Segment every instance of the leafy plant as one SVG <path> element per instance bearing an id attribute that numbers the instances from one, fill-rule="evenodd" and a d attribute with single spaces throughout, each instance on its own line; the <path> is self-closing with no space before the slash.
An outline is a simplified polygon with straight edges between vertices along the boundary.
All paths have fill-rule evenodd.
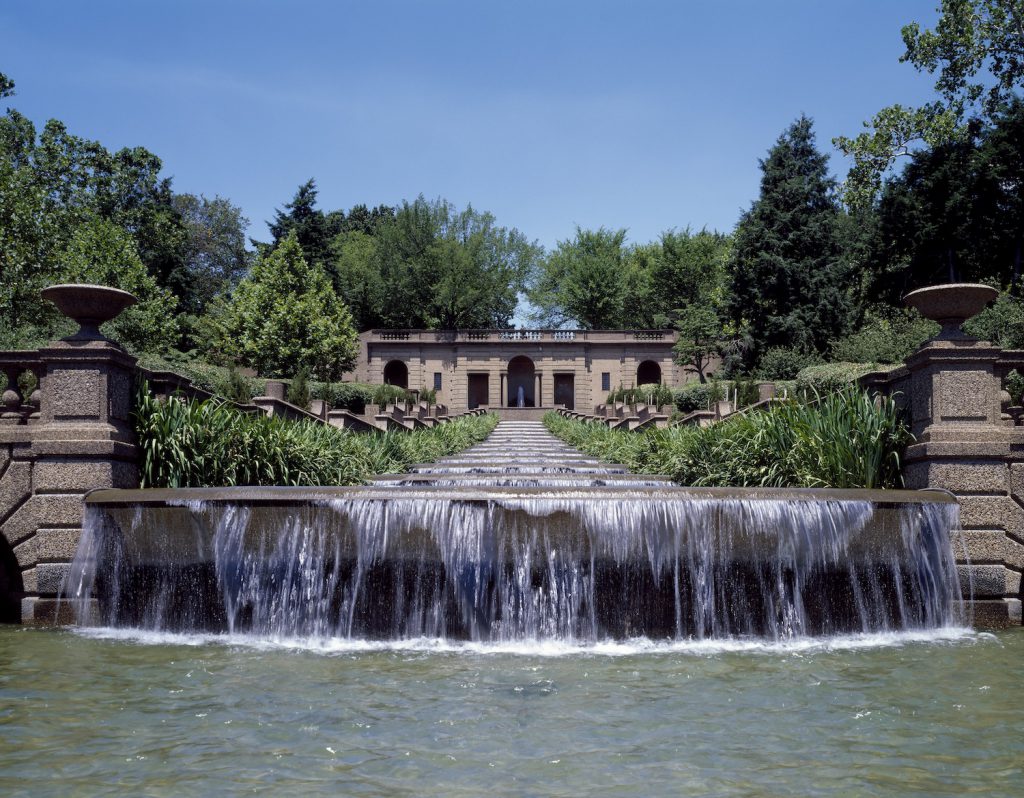
<path id="1" fill-rule="evenodd" d="M 708 427 L 683 427 L 635 432 L 612 430 L 600 423 L 569 420 L 551 412 L 544 422 L 554 434 L 588 454 L 612 462 L 621 462 L 637 473 L 670 475 L 678 484 L 696 486 L 737 486 L 879 488 L 901 487 L 900 464 L 903 450 L 912 438 L 892 400 L 848 386 L 813 403 L 781 402 L 763 411 L 739 415 Z"/>
<path id="2" fill-rule="evenodd" d="M 292 379 L 288 387 L 287 396 L 287 401 L 294 405 L 303 409 L 307 409 L 310 403 L 309 370 L 307 367 L 301 367 Z"/>
<path id="3" fill-rule="evenodd" d="M 1024 403 L 1024 376 L 1017 369 L 1013 369 L 1006 376 L 1004 383 L 1005 388 L 1011 397 L 1012 404 L 1018 406 Z"/>
<path id="4" fill-rule="evenodd" d="M 173 396 L 161 402 L 150 395 L 144 382 L 138 391 L 133 417 L 141 451 L 140 476 L 142 487 L 207 487 L 249 485 L 358 485 L 373 475 L 405 471 L 414 463 L 431 461 L 457 452 L 484 439 L 498 422 L 495 415 L 465 417 L 428 429 L 359 434 L 308 421 L 287 421 L 277 417 L 243 413 L 219 399 L 196 401 Z"/>

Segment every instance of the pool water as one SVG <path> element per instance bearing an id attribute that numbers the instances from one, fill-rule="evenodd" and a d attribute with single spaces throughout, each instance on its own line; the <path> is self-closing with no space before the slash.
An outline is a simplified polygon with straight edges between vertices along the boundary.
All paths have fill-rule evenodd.
<path id="1" fill-rule="evenodd" d="M 408 796 L 950 795 L 1018 796 L 1024 793 L 1024 630 L 985 634 L 962 630 L 795 641 L 771 645 L 750 641 L 662 644 L 639 641 L 576 648 L 556 642 L 490 647 L 425 640 L 380 644 L 163 635 L 108 629 L 81 631 L 0 627 L 0 795 L 285 795 Z"/>

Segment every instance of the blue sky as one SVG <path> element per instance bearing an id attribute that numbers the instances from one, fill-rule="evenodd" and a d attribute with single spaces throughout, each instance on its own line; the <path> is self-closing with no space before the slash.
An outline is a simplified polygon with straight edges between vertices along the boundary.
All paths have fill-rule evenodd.
<path id="1" fill-rule="evenodd" d="M 573 234 L 574 226 L 628 228 L 630 241 L 647 241 L 673 226 L 730 230 L 758 192 L 758 162 L 783 129 L 802 112 L 814 118 L 820 146 L 832 152 L 831 137 L 859 132 L 861 122 L 885 104 L 921 102 L 931 96 L 932 79 L 897 61 L 903 50 L 899 28 L 912 19 L 932 25 L 938 0 L 707 0 L 703 2 L 415 2 L 274 2 L 262 1 L 90 2 L 6 2 L 0 5 L 0 69 L 18 82 L 12 105 L 41 125 L 49 117 L 61 118 L 75 134 L 98 139 L 109 148 L 142 145 L 159 155 L 177 191 L 229 197 L 250 217 L 252 237 L 267 238 L 265 223 L 308 177 L 316 177 L 324 209 L 395 202 L 422 194 L 485 210 L 549 248 Z M 835 154 L 832 168 L 841 178 L 846 164 Z"/>

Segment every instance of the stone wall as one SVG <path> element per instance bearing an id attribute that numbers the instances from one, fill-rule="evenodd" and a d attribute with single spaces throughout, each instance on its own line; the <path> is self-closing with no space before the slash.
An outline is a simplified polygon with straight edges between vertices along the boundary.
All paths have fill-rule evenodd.
<path id="1" fill-rule="evenodd" d="M 1006 372 L 1020 363 L 1019 353 L 1003 352 L 987 343 L 963 337 L 948 339 L 939 338 L 926 343 L 898 370 L 884 378 L 868 377 L 867 384 L 891 393 L 906 409 L 916 441 L 904 454 L 904 475 L 907 488 L 943 489 L 958 497 L 964 534 L 955 544 L 963 593 L 974 597 L 968 606 L 968 621 L 982 627 L 1021 625 L 1021 576 L 1024 571 L 1024 427 L 1014 425 L 1019 415 L 1003 412 L 1006 396 L 1001 387 Z"/>
<path id="2" fill-rule="evenodd" d="M 57 342 L 37 352 L 0 353 L 0 366 L 8 378 L 0 421 L 0 590 L 4 620 L 28 623 L 49 623 L 69 617 L 68 606 L 59 607 L 57 598 L 81 534 L 84 495 L 99 487 L 138 487 L 137 450 L 129 423 L 135 360 L 110 342 L 99 340 Z M 34 373 L 39 385 L 27 403 L 16 389 L 19 375 Z"/>

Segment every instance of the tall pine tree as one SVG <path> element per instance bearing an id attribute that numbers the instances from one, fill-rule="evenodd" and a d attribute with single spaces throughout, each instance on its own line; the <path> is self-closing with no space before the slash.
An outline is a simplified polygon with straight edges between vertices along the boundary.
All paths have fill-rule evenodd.
<path id="1" fill-rule="evenodd" d="M 751 345 L 747 353 L 747 366 L 753 365 L 768 348 L 783 347 L 810 352 L 825 352 L 829 342 L 847 333 L 853 320 L 855 305 L 842 252 L 842 212 L 837 199 L 835 181 L 828 175 L 827 157 L 816 149 L 812 121 L 803 115 L 782 134 L 761 164 L 762 174 L 760 196 L 738 222 L 732 259 L 732 296 L 729 309 L 732 317 L 746 328 Z"/>
<path id="2" fill-rule="evenodd" d="M 326 267 L 331 257 L 331 240 L 338 231 L 332 229 L 327 217 L 316 205 L 318 191 L 313 178 L 299 187 L 292 201 L 286 204 L 284 210 L 279 209 L 275 210 L 275 220 L 268 224 L 276 247 L 293 232 L 307 262 Z"/>

